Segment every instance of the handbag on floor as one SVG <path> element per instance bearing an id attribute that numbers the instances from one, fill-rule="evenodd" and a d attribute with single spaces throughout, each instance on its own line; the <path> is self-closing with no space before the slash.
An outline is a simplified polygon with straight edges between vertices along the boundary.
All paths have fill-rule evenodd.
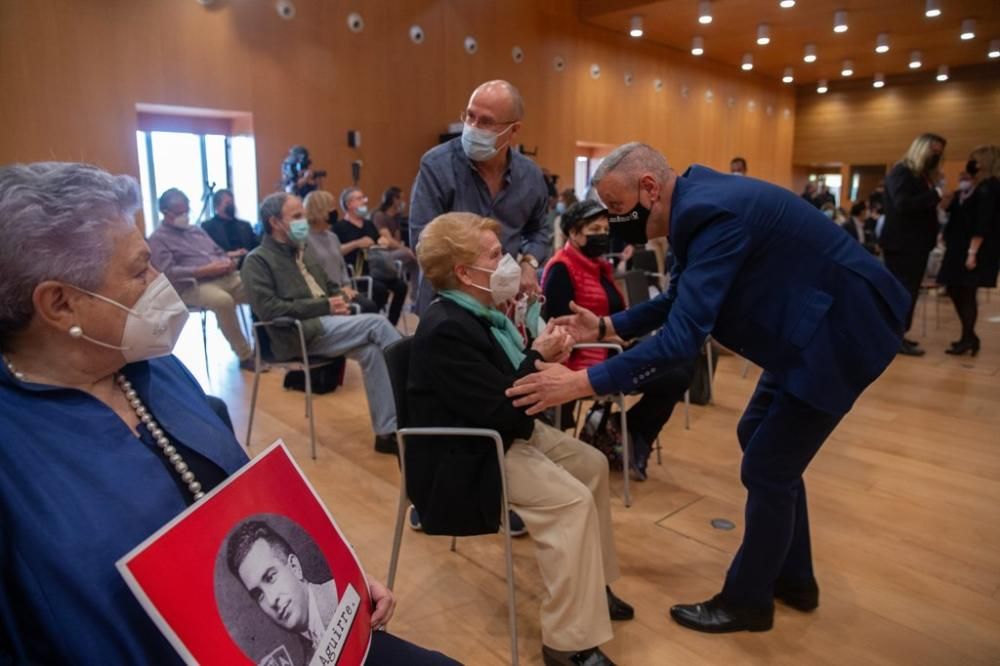
<path id="1" fill-rule="evenodd" d="M 579 436 L 580 440 L 593 446 L 603 453 L 607 457 L 611 470 L 622 470 L 623 448 L 620 429 L 621 417 L 611 402 L 596 401 L 589 409 Z"/>
<path id="2" fill-rule="evenodd" d="M 310 372 L 311 389 L 314 394 L 326 394 L 334 391 L 343 384 L 346 362 L 344 357 L 339 357 L 332 360 L 332 362 L 321 366 L 312 368 Z M 283 384 L 285 389 L 301 391 L 305 392 L 305 375 L 303 370 L 291 370 L 286 373 Z"/>

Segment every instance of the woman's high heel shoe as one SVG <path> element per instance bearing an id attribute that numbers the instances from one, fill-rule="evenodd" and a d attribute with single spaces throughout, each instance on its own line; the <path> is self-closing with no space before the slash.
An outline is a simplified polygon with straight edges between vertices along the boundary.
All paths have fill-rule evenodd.
<path id="1" fill-rule="evenodd" d="M 949 349 L 945 350 L 945 353 L 952 355 L 962 355 L 967 352 L 971 352 L 971 356 L 975 357 L 978 353 L 980 349 L 980 340 L 977 336 L 966 340 L 961 341 Z"/>

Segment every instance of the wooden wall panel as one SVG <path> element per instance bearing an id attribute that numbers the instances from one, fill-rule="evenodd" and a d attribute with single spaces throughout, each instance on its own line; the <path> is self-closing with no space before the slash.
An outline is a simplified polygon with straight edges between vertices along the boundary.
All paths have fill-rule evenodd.
<path id="1" fill-rule="evenodd" d="M 520 139 L 529 149 L 539 148 L 537 162 L 570 181 L 577 140 L 613 145 L 638 138 L 659 147 L 678 169 L 695 161 L 725 170 L 736 153 L 748 158 L 751 174 L 790 186 L 795 109 L 794 93 L 773 81 L 697 60 L 689 55 L 578 22 L 574 0 L 492 2 L 485 0 L 295 0 L 299 15 L 291 22 L 279 19 L 271 2 L 220 2 L 208 9 L 191 0 L 39 0 L 30 3 L 2 0 L 0 6 L 0 163 L 49 159 L 93 161 L 115 172 L 138 173 L 135 144 L 136 104 L 159 104 L 251 112 L 257 150 L 260 195 L 273 190 L 288 147 L 299 142 L 311 148 L 315 166 L 330 171 L 326 187 L 336 192 L 349 182 L 349 163 L 359 156 L 364 162 L 362 184 L 373 196 L 392 183 L 410 189 L 420 156 L 458 115 L 475 85 L 490 78 L 507 78 L 522 88 L 528 112 Z M 360 11 L 367 25 L 361 34 L 350 33 L 345 22 L 349 11 Z M 410 43 L 407 30 L 413 23 L 423 26 L 427 38 L 421 46 Z M 360 152 L 345 147 L 348 128 L 363 132 Z M 479 53 L 469 57 L 461 46 L 469 33 L 479 40 Z M 510 55 L 514 44 L 525 49 L 525 62 L 516 65 Z M 596 61 L 603 69 L 600 80 L 591 80 L 588 67 Z M 553 71 L 552 60 L 559 54 L 568 63 L 564 72 Z M 635 84 L 625 87 L 624 72 L 633 72 Z M 656 77 L 664 81 L 662 92 L 652 88 Z"/>
<path id="2" fill-rule="evenodd" d="M 948 139 L 944 171 L 952 182 L 973 148 L 982 143 L 1000 144 L 1000 87 L 996 78 L 956 80 L 947 82 L 905 85 L 890 85 L 883 89 L 855 88 L 818 95 L 810 90 L 800 90 L 797 101 L 794 153 L 794 163 L 803 165 L 838 164 L 892 164 L 900 159 L 914 138 L 924 132 L 935 132 Z"/>

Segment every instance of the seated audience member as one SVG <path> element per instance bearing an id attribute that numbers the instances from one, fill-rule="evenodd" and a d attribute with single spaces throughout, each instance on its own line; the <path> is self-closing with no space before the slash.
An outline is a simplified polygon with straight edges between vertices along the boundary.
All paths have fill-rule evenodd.
<path id="1" fill-rule="evenodd" d="M 504 253 L 498 237 L 501 227 L 496 221 L 469 213 L 447 213 L 436 218 L 422 230 L 417 252 L 421 268 L 437 294 L 421 319 L 414 338 L 408 389 L 409 411 L 413 426 L 493 428 L 501 434 L 507 452 L 504 463 L 509 501 L 523 519 L 534 542 L 545 588 L 540 615 L 545 664 L 611 664 L 597 646 L 613 638 L 610 619 L 631 619 L 632 608 L 614 596 L 608 586 L 619 574 L 611 523 L 607 460 L 599 451 L 525 414 L 503 394 L 516 378 L 534 371 L 536 361 L 558 362 L 568 355 L 573 340 L 557 327 L 549 326 L 527 349 L 512 322 L 494 306 L 517 295 L 521 271 L 513 257 Z M 412 446 L 406 449 L 408 489 L 428 532 L 479 533 L 496 530 L 499 523 L 499 472 L 490 461 L 496 457 L 493 448 L 473 441 L 437 446 Z"/>
<path id="2" fill-rule="evenodd" d="M 407 292 L 407 284 L 397 275 L 392 275 L 393 267 L 383 266 L 372 269 L 368 254 L 369 249 L 375 247 L 388 251 L 387 241 L 381 239 L 378 231 L 368 216 L 367 198 L 359 188 L 349 187 L 341 193 L 340 204 L 345 217 L 333 226 L 333 231 L 339 238 L 343 255 L 348 265 L 354 268 L 355 275 L 362 274 L 373 278 L 373 298 L 378 308 L 382 308 L 388 303 L 390 291 L 393 298 L 388 313 L 389 322 L 395 327 L 399 319 Z"/>
<path id="3" fill-rule="evenodd" d="M 253 351 L 241 328 L 236 310 L 238 304 L 247 302 L 241 278 L 236 269 L 236 260 L 217 245 L 203 229 L 190 224 L 189 199 L 178 189 L 170 188 L 159 197 L 159 209 L 163 217 L 160 225 L 149 238 L 149 246 L 152 253 L 152 263 L 155 269 L 165 274 L 186 304 L 207 309 L 214 313 L 220 329 L 240 361 L 240 368 L 252 371 L 254 366 Z"/>
<path id="4" fill-rule="evenodd" d="M 357 304 L 363 313 L 378 313 L 379 309 L 374 302 L 351 286 L 352 282 L 343 256 L 339 239 L 331 230 L 330 219 L 335 220 L 335 200 L 332 194 L 324 190 L 316 190 L 307 195 L 303 203 L 309 225 L 309 236 L 307 242 L 307 250 L 313 253 L 330 281 L 337 284 L 341 294 L 348 302 Z"/>
<path id="5" fill-rule="evenodd" d="M 415 298 L 417 285 L 419 278 L 419 269 L 415 255 L 410 248 L 404 244 L 401 233 L 401 222 L 406 203 L 400 187 L 392 186 L 384 192 L 379 207 L 375 212 L 372 218 L 372 222 L 378 231 L 380 240 L 389 251 L 389 256 L 392 260 L 401 262 L 404 275 L 409 280 L 409 291 L 411 298 Z"/>
<path id="6" fill-rule="evenodd" d="M 542 281 L 546 302 L 546 316 L 550 318 L 571 314 L 571 302 L 604 317 L 625 309 L 625 299 L 614 281 L 610 264 L 603 258 L 609 247 L 609 224 L 607 211 L 597 202 L 585 201 L 572 205 L 562 217 L 562 232 L 568 239 L 566 245 L 555 254 L 546 266 Z M 692 379 L 694 367 L 692 362 L 684 362 L 654 380 L 641 386 L 642 398 L 628 410 L 627 417 L 632 458 L 630 465 L 633 478 L 645 481 L 647 462 L 654 442 L 669 418 L 677 401 L 681 400 Z M 573 370 L 584 369 L 606 360 L 608 353 L 603 349 L 580 349 L 574 351 L 565 364 Z"/>
<path id="7" fill-rule="evenodd" d="M 253 311 L 262 320 L 272 320 L 279 317 L 291 317 L 301 321 L 308 353 L 320 356 L 346 356 L 360 363 L 375 439 L 375 450 L 381 453 L 395 453 L 397 449 L 395 438 L 396 416 L 391 386 L 381 350 L 401 336 L 383 316 L 371 314 L 350 315 L 349 307 L 337 284 L 329 279 L 312 253 L 304 251 L 309 229 L 301 199 L 294 195 L 275 193 L 265 198 L 260 207 L 260 217 L 265 233 L 260 245 L 245 258 L 242 274 Z M 299 338 L 296 328 L 268 327 L 272 353 L 279 361 L 300 356 Z"/>
<path id="8" fill-rule="evenodd" d="M 553 252 L 557 251 L 562 248 L 566 240 L 561 228 L 561 216 L 565 213 L 567 209 L 578 201 L 574 188 L 565 188 L 559 195 L 555 210 L 557 214 L 552 223 Z"/>
<path id="9" fill-rule="evenodd" d="M 730 174 L 735 175 L 746 176 L 748 171 L 746 159 L 738 156 L 733 158 L 730 163 Z"/>
<path id="10" fill-rule="evenodd" d="M 282 164 L 282 179 L 284 190 L 287 192 L 303 198 L 319 187 L 319 180 L 326 172 L 316 172 L 310 168 L 312 163 L 308 149 L 300 144 L 290 147 L 288 154 Z"/>
<path id="11" fill-rule="evenodd" d="M 0 246 L 0 473 L 0 664 L 180 664 L 184 663 L 125 584 L 114 563 L 248 462 L 244 450 L 207 400 L 199 385 L 171 352 L 189 314 L 168 280 L 151 266 L 149 250 L 133 217 L 142 204 L 138 183 L 129 176 L 113 176 L 93 166 L 63 162 L 0 167 L 0 234 L 8 241 Z M 376 631 L 368 664 L 453 663 Z M 395 598 L 380 584 L 372 580 L 373 626 L 383 626 L 393 613 Z"/>
<path id="12" fill-rule="evenodd" d="M 233 196 L 231 191 L 227 189 L 220 189 L 215 192 L 212 199 L 215 212 L 214 217 L 202 223 L 202 228 L 215 242 L 219 247 L 226 251 L 229 256 L 236 258 L 242 263 L 242 257 L 257 246 L 259 241 L 250 223 L 236 218 L 236 210 Z"/>
<path id="13" fill-rule="evenodd" d="M 814 206 L 819 207 L 816 203 L 815 199 L 817 192 L 817 185 L 815 181 L 807 181 L 801 196 L 805 200 Z"/>
<path id="14" fill-rule="evenodd" d="M 846 232 L 864 246 L 867 250 L 873 254 L 877 254 L 877 242 L 874 236 L 874 225 L 870 223 L 869 213 L 867 204 L 863 200 L 852 204 L 850 218 L 841 225 Z"/>

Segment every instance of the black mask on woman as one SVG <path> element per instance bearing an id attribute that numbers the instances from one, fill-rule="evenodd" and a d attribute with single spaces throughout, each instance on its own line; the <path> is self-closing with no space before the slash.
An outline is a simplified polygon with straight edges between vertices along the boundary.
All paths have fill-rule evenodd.
<path id="1" fill-rule="evenodd" d="M 927 161 L 926 170 L 929 172 L 935 171 L 940 163 L 941 155 L 936 153 L 931 155 Z"/>
<path id="2" fill-rule="evenodd" d="M 610 246 L 610 235 L 606 233 L 604 234 L 597 234 L 585 235 L 585 244 L 580 248 L 582 253 L 589 258 L 598 258 L 608 253 Z"/>
<path id="3" fill-rule="evenodd" d="M 234 218 L 236 210 L 234 204 L 227 204 L 223 210 L 227 217 Z"/>
<path id="4" fill-rule="evenodd" d="M 646 224 L 651 211 L 647 208 L 637 199 L 636 204 L 632 210 L 622 215 L 609 217 L 611 235 L 617 243 L 623 246 L 628 244 L 637 245 L 644 245 L 647 241 Z"/>
<path id="5" fill-rule="evenodd" d="M 975 159 L 970 159 L 965 166 L 965 172 L 970 176 L 974 177 L 978 171 L 978 165 Z"/>

